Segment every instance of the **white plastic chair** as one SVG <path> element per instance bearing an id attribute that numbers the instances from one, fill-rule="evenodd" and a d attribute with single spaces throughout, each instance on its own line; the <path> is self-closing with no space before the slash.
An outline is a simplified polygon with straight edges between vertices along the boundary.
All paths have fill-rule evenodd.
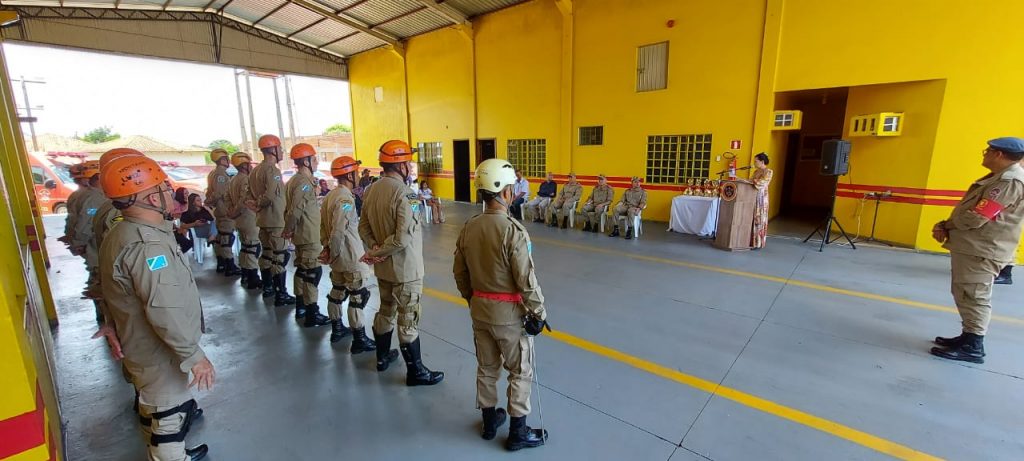
<path id="1" fill-rule="evenodd" d="M 638 239 L 642 232 L 642 216 L 643 208 L 635 215 L 632 227 L 634 231 L 633 238 Z M 622 224 L 624 232 L 625 230 L 625 226 L 628 215 L 622 215 L 617 218 Z"/>
<path id="2" fill-rule="evenodd" d="M 421 199 L 421 206 L 423 210 L 424 220 L 428 223 L 432 223 L 432 209 L 429 205 L 427 199 Z"/>
<path id="3" fill-rule="evenodd" d="M 195 259 L 198 264 L 203 264 L 208 240 L 209 239 L 212 226 L 211 224 L 205 224 L 205 225 L 193 227 L 190 230 L 193 240 L 193 251 Z"/>

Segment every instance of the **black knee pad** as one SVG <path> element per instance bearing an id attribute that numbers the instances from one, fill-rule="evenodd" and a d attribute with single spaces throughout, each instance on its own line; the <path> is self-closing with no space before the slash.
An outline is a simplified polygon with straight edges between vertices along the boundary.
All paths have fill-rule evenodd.
<path id="1" fill-rule="evenodd" d="M 178 413 L 185 413 L 185 418 L 181 429 L 178 433 L 172 434 L 152 434 L 150 442 L 151 446 L 157 446 L 162 443 L 175 443 L 184 441 L 192 423 L 193 416 L 198 405 L 194 398 L 172 409 L 154 413 L 150 416 L 156 420 L 162 419 Z M 147 419 L 140 417 L 140 423 Z"/>
<path id="2" fill-rule="evenodd" d="M 348 290 L 347 292 L 350 297 L 351 295 L 351 301 L 349 307 L 360 309 L 362 309 L 368 304 L 371 294 L 371 292 L 365 287 L 363 287 L 358 290 Z"/>
<path id="3" fill-rule="evenodd" d="M 312 269 L 307 269 L 307 273 L 310 274 L 310 278 L 309 283 L 315 285 L 319 285 L 323 275 L 323 266 L 318 266 Z"/>

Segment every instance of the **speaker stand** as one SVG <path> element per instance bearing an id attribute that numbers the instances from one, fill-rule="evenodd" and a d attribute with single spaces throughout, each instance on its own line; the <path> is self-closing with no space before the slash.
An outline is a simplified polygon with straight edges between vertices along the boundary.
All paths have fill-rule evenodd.
<path id="1" fill-rule="evenodd" d="M 822 252 L 825 244 L 831 244 L 843 237 L 849 243 L 852 249 L 856 249 L 855 244 L 845 231 L 838 220 L 834 215 L 835 204 L 836 200 L 838 184 L 838 178 L 837 176 L 833 191 L 833 199 L 828 214 L 822 223 L 818 225 L 816 229 L 803 240 L 803 244 L 807 242 L 816 235 L 821 235 L 822 239 L 818 252 Z M 832 226 L 833 222 L 839 230 L 839 235 L 833 239 L 831 237 Z"/>
<path id="2" fill-rule="evenodd" d="M 862 241 L 866 243 L 871 242 L 884 245 L 888 247 L 892 247 L 895 246 L 890 243 L 876 239 L 875 236 L 876 226 L 877 222 L 878 208 L 882 197 L 882 193 L 875 192 L 875 197 L 876 205 L 874 211 L 870 237 Z"/>

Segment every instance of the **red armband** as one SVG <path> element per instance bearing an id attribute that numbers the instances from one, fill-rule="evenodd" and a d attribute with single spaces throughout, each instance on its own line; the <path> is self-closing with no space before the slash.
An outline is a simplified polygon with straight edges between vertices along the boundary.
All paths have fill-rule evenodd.
<path id="1" fill-rule="evenodd" d="M 974 212 L 986 218 L 991 221 L 996 219 L 996 218 L 1004 208 L 1002 204 L 994 200 L 982 198 L 973 209 Z"/>

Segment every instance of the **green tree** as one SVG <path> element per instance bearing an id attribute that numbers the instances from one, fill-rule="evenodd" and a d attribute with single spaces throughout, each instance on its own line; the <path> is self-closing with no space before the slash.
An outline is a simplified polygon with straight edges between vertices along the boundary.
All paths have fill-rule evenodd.
<path id="1" fill-rule="evenodd" d="M 227 140 L 222 139 L 218 139 L 211 142 L 207 147 L 211 150 L 218 148 L 222 148 L 229 154 L 233 154 L 239 151 L 239 147 Z"/>
<path id="2" fill-rule="evenodd" d="M 97 144 L 121 138 L 119 134 L 113 133 L 111 127 L 107 126 L 101 126 L 90 131 L 78 139 L 90 143 Z"/>
<path id="3" fill-rule="evenodd" d="M 344 133 L 351 133 L 352 129 L 350 125 L 342 123 L 337 123 L 325 129 L 323 135 L 334 135 Z"/>

